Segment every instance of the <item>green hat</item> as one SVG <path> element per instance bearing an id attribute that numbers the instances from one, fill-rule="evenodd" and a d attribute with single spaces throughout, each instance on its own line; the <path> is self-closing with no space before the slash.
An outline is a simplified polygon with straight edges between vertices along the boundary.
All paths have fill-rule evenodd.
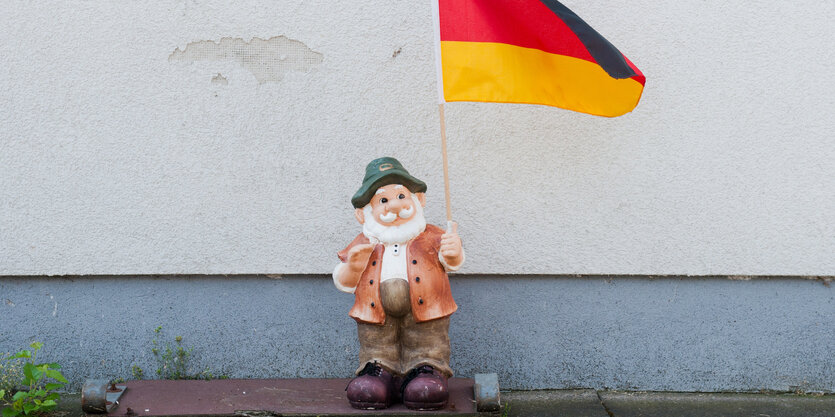
<path id="1" fill-rule="evenodd" d="M 368 204 L 378 188 L 386 185 L 395 184 L 400 184 L 406 187 L 413 193 L 418 193 L 425 192 L 427 188 L 426 184 L 410 175 L 400 162 L 394 158 L 390 157 L 384 157 L 373 160 L 366 166 L 366 173 L 362 185 L 352 198 L 351 203 L 356 208 L 361 208 Z"/>

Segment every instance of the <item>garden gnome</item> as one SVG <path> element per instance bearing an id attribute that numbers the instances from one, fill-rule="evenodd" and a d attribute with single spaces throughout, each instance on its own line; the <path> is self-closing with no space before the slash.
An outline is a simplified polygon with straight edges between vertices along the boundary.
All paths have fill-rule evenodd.
<path id="1" fill-rule="evenodd" d="M 447 272 L 458 270 L 464 261 L 464 255 L 456 224 L 450 223 L 449 230 L 426 224 L 424 213 L 426 184 L 414 177 L 395 158 L 383 157 L 369 163 L 361 186 L 351 200 L 357 220 L 364 229 L 347 247 L 338 253 L 340 261 L 333 273 L 334 284 L 342 291 L 355 294 L 355 303 L 348 314 L 357 321 L 360 346 L 358 375 L 347 386 L 347 397 L 354 408 L 381 409 L 401 400 L 408 408 L 430 410 L 445 407 L 449 396 L 447 378 L 453 375 L 450 367 L 449 316 L 458 308 L 452 297 Z"/>

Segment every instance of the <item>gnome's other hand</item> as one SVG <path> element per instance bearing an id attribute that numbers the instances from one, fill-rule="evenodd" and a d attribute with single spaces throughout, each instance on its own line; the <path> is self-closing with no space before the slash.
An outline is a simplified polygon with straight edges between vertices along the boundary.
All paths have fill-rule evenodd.
<path id="1" fill-rule="evenodd" d="M 366 267 L 371 254 L 375 246 L 371 244 L 361 244 L 355 246 L 350 249 L 347 255 L 347 264 L 350 270 L 354 273 L 362 273 Z"/>
<path id="2" fill-rule="evenodd" d="M 455 267 L 461 264 L 463 260 L 462 251 L 462 243 L 457 231 L 457 223 L 451 221 L 451 227 L 442 235 L 441 240 L 440 252 L 447 264 L 453 267 Z"/>

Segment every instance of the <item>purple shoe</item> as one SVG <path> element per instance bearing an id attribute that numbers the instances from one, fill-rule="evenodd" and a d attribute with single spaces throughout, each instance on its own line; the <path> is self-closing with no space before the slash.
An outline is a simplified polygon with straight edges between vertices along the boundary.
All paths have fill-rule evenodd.
<path id="1" fill-rule="evenodd" d="M 403 384 L 402 393 L 403 402 L 409 409 L 424 410 L 435 410 L 443 408 L 447 405 L 449 394 L 446 376 L 435 370 L 432 366 L 424 365 L 410 371 L 407 375 Z"/>
<path id="2" fill-rule="evenodd" d="M 384 409 L 390 406 L 393 400 L 392 375 L 375 363 L 369 362 L 357 376 L 348 385 L 346 389 L 349 402 L 353 408 L 362 409 Z"/>

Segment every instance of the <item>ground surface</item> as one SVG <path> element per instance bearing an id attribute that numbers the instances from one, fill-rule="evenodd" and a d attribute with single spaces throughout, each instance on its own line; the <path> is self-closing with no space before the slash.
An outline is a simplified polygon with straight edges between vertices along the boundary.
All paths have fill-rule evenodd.
<path id="1" fill-rule="evenodd" d="M 835 417 L 835 395 L 818 396 L 785 394 L 662 393 L 658 392 L 643 393 L 587 390 L 558 390 L 554 391 L 519 391 L 502 393 L 504 412 L 484 415 L 503 416 L 626 417 Z M 80 407 L 80 394 L 68 394 L 63 397 L 55 417 L 84 417 Z M 390 411 L 368 411 L 367 415 L 382 416 L 399 415 Z M 423 415 L 438 415 L 424 411 Z M 321 414 L 332 416 L 348 414 Z M 248 413 L 253 416 L 258 414 Z"/>
<path id="2" fill-rule="evenodd" d="M 559 416 L 582 417 L 748 417 L 835 417 L 835 396 L 810 396 L 786 394 L 686 393 L 649 392 L 627 392 L 584 390 L 560 390 L 558 391 L 522 391 L 505 393 L 503 398 L 508 416 Z"/>

